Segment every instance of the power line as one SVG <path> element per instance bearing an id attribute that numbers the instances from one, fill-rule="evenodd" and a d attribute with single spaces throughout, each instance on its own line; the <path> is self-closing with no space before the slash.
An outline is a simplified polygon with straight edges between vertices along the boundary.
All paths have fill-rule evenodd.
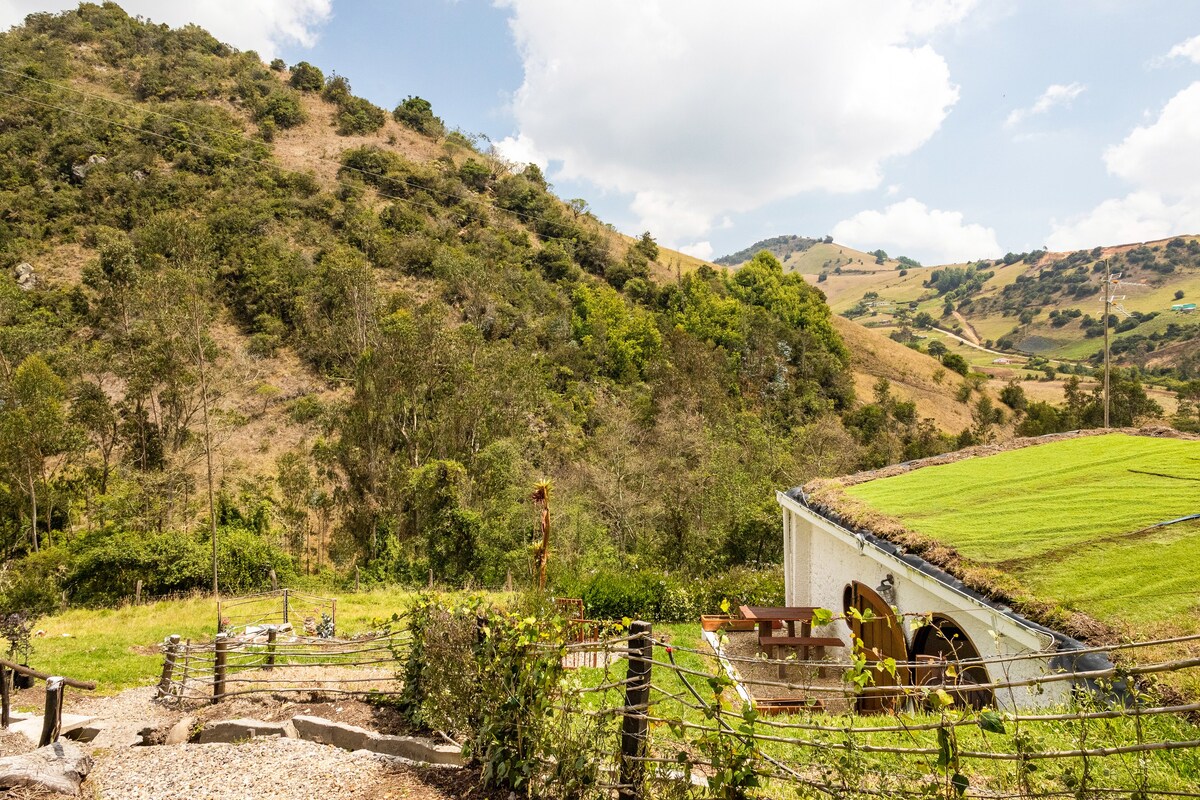
<path id="1" fill-rule="evenodd" d="M 284 167 L 277 163 L 227 151 L 210 145 L 184 140 L 138 126 L 94 115 L 31 97 L 25 94 L 0 89 L 0 95 L 5 95 L 87 119 L 120 127 L 130 131 L 149 135 L 186 146 L 199 148 L 242 161 L 282 171 Z M 504 208 L 481 197 L 462 196 L 448 191 L 435 189 L 388 175 L 370 172 L 324 156 L 313 156 L 316 160 L 338 165 L 339 169 L 355 172 L 367 177 L 386 180 L 393 183 L 462 202 L 470 201 L 498 212 L 512 215 L 526 222 L 542 222 L 561 225 L 561 221 Z M 0 73 L 5 73 L 75 93 L 131 111 L 145 113 L 229 137 L 233 137 L 246 144 L 260 144 L 242 133 L 219 128 L 117 100 L 76 88 L 34 77 L 0 66 Z M 439 206 L 389 194 L 375 187 L 375 191 L 380 197 L 437 211 Z M 573 242 L 574 238 L 538 233 L 539 237 L 546 240 Z M 333 181 L 337 185 L 353 189 L 359 187 L 335 177 Z"/>

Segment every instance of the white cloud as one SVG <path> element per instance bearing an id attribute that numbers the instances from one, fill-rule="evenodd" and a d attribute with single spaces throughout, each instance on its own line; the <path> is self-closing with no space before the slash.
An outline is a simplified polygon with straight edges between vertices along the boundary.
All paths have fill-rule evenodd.
<path id="1" fill-rule="evenodd" d="M 710 262 L 714 254 L 714 249 L 709 241 L 700 241 L 692 244 L 682 245 L 677 249 L 681 252 Z"/>
<path id="2" fill-rule="evenodd" d="M 959 96 L 945 61 L 926 41 L 928 35 L 962 21 L 975 0 L 870 0 L 852 5 L 833 1 L 739 4 L 736 15 L 720 0 L 618 0 L 569 4 L 552 0 L 496 0 L 510 12 L 510 26 L 524 65 L 524 82 L 512 99 L 512 109 L 522 138 L 536 143 L 541 159 L 561 164 L 553 178 L 590 181 L 603 189 L 630 194 L 640 223 L 665 242 L 699 240 L 724 214 L 744 212 L 807 190 L 850 192 L 878 187 L 887 158 L 914 152 L 934 134 Z"/>
<path id="3" fill-rule="evenodd" d="M 535 144 L 528 136 L 522 134 L 515 137 L 507 137 L 493 144 L 493 148 L 500 157 L 518 167 L 523 167 L 529 164 L 535 164 L 544 171 L 547 167 L 547 161 L 538 150 Z"/>
<path id="4" fill-rule="evenodd" d="M 155 22 L 177 26 L 193 23 L 205 28 L 218 39 L 243 50 L 255 50 L 265 61 L 275 57 L 280 47 L 287 45 L 311 47 L 316 43 L 319 28 L 332 17 L 332 0 L 195 0 L 187 3 L 156 0 L 121 0 L 120 4 L 129 14 L 145 16 Z M 30 13 L 46 11 L 57 12 L 77 7 L 75 0 L 0 0 L 0 31 L 18 24 Z"/>
<path id="5" fill-rule="evenodd" d="M 1106 200 L 1088 212 L 1064 222 L 1052 220 L 1052 232 L 1046 243 L 1053 249 L 1063 250 L 1164 238 L 1175 234 L 1200 232 L 1200 158 L 1195 154 L 1200 153 L 1200 82 L 1194 82 L 1171 98 L 1151 124 L 1136 128 L 1121 142 L 1107 149 L 1103 156 L 1108 171 L 1131 184 L 1135 189 L 1125 197 Z"/>
<path id="6" fill-rule="evenodd" d="M 1086 90 L 1086 86 L 1076 81 L 1069 84 L 1052 84 L 1044 91 L 1030 107 L 1013 110 L 1006 119 L 1005 127 L 1013 127 L 1028 117 L 1045 113 L 1058 106 L 1069 106 L 1073 100 Z"/>
<path id="7" fill-rule="evenodd" d="M 1167 59 L 1178 58 L 1184 58 L 1200 64 L 1200 34 L 1182 42 L 1174 46 L 1167 55 Z"/>
<path id="8" fill-rule="evenodd" d="M 872 250 L 881 248 L 893 255 L 907 255 L 927 263 L 951 263 L 994 257 L 1001 253 L 994 230 L 975 223 L 964 224 L 962 212 L 931 209 L 912 197 L 881 210 L 865 210 L 835 225 L 831 233 L 835 240 L 859 249 Z"/>

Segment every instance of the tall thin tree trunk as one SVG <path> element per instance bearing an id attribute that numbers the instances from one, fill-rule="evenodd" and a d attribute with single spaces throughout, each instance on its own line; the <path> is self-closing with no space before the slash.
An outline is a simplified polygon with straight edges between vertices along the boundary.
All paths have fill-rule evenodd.
<path id="1" fill-rule="evenodd" d="M 212 541 L 212 590 L 214 597 L 219 596 L 218 565 L 218 536 L 215 509 L 214 476 L 207 376 L 205 365 L 202 334 L 199 325 L 199 318 L 193 322 L 193 332 L 197 356 L 198 372 L 200 383 L 206 464 L 207 492 L 210 534 Z"/>
<path id="2" fill-rule="evenodd" d="M 32 470 L 27 470 L 30 490 L 31 508 L 32 524 L 31 528 L 32 546 L 34 552 L 39 552 L 38 519 L 38 511 L 36 485 Z"/>

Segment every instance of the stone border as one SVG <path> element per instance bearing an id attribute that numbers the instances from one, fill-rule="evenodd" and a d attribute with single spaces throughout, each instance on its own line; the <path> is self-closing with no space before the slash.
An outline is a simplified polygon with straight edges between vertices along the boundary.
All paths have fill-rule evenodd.
<path id="1" fill-rule="evenodd" d="M 301 715 L 283 722 L 267 722 L 246 718 L 208 722 L 199 733 L 188 740 L 199 744 L 237 742 L 252 738 L 275 736 L 298 739 L 337 747 L 350 751 L 365 751 L 383 756 L 403 758 L 415 762 L 450 767 L 463 767 L 465 762 L 459 746 L 440 743 L 421 737 L 385 735 L 360 727 L 315 716 Z M 191 718 L 184 717 L 172 730 L 173 735 L 167 738 L 166 744 L 182 743 L 180 734 L 191 726 Z"/>

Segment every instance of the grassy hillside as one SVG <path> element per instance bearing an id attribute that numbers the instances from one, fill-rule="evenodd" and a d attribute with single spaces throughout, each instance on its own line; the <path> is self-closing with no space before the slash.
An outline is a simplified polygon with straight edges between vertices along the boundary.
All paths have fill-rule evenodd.
<path id="1" fill-rule="evenodd" d="M 0 104 L 0 201 L 0 545 L 3 606 L 54 608 L 65 590 L 73 602 L 104 603 L 128 596 L 139 579 L 150 595 L 207 585 L 214 531 L 223 588 L 238 592 L 308 571 L 335 580 L 357 565 L 364 581 L 424 579 L 430 568 L 449 584 L 528 579 L 533 561 L 531 486 L 552 480 L 553 579 L 634 565 L 708 572 L 780 558 L 773 490 L 812 477 L 949 449 L 961 431 L 930 428 L 900 396 L 856 398 L 849 354 L 822 295 L 771 258 L 755 258 L 733 272 L 618 234 L 577 203 L 562 203 L 536 166 L 515 171 L 412 96 L 389 112 L 355 96 L 345 79 L 308 64 L 264 64 L 193 27 L 175 30 L 130 18 L 112 4 L 37 16 L 0 37 L 0 55 L 12 81 Z"/>
<path id="2" fill-rule="evenodd" d="M 1112 271 L 1122 277 L 1114 293 L 1120 298 L 1113 326 L 1114 353 L 1119 363 L 1154 370 L 1170 369 L 1185 380 L 1195 376 L 1200 357 L 1200 316 L 1170 310 L 1173 305 L 1192 302 L 1200 295 L 1200 238 L 1185 235 L 1166 240 L 1066 253 L 1018 254 L 996 262 L 908 269 L 908 273 L 828 274 L 819 283 L 837 313 L 891 330 L 903 322 L 894 318 L 898 310 L 912 316 L 926 311 L 945 327 L 957 329 L 963 336 L 1005 351 L 1067 361 L 1097 363 L 1100 350 L 1102 260 L 1109 260 Z M 926 285 L 936 273 L 970 267 L 991 274 L 976 287 L 946 291 Z M 956 307 L 953 316 L 944 313 L 947 299 Z"/>
<path id="3" fill-rule="evenodd" d="M 1191 493 L 1184 488 L 1198 476 L 1200 441 L 1111 434 L 1058 441 L 921 469 L 848 487 L 846 494 L 897 520 L 911 532 L 953 548 L 971 564 L 996 568 L 1017 580 L 1030 595 L 1084 613 L 1118 627 L 1133 626 L 1141 636 L 1160 636 L 1165 628 L 1181 629 L 1178 611 L 1196 600 L 1189 563 L 1200 553 L 1200 526 L 1194 520 L 1158 528 L 1152 526 L 1196 513 Z"/>
<path id="4" fill-rule="evenodd" d="M 856 390 L 860 397 L 869 397 L 880 377 L 888 380 L 896 394 L 904 400 L 915 402 L 918 417 L 932 419 L 942 430 L 959 431 L 972 426 L 972 410 L 969 403 L 960 401 L 954 396 L 963 378 L 943 368 L 936 359 L 893 341 L 885 334 L 840 317 L 834 321 L 850 352 Z M 995 400 L 995 390 L 985 387 L 984 392 Z"/>

